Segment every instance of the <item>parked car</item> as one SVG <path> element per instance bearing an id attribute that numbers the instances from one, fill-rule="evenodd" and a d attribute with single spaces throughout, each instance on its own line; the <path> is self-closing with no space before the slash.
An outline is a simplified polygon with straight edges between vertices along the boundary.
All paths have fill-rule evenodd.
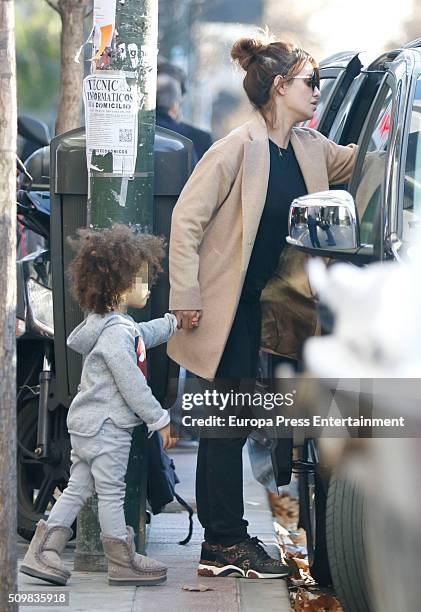
<path id="1" fill-rule="evenodd" d="M 334 56 L 321 64 L 322 92 L 319 114 L 307 125 L 315 127 L 339 144 L 357 143 L 359 147 L 355 168 L 349 183 L 327 192 L 305 196 L 294 201 L 291 207 L 289 243 L 311 255 L 344 261 L 360 266 L 377 261 L 395 260 L 402 261 L 410 252 L 412 237 L 421 220 L 421 40 L 416 40 L 400 49 L 394 49 L 367 63 L 360 55 L 352 53 Z M 334 467 L 320 463 L 320 444 L 308 439 L 302 449 L 302 458 L 308 468 L 300 472 L 300 519 L 307 532 L 312 575 L 326 585 L 331 579 L 346 612 L 368 612 L 373 609 L 370 599 L 371 587 L 366 564 L 367 554 L 362 526 L 364 522 L 364 496 L 357 483 L 345 480 Z M 321 247 L 314 247 L 306 221 L 309 207 L 320 221 L 316 229 Z M 358 64 L 356 57 L 360 63 L 358 74 L 352 78 L 343 94 L 341 88 L 350 66 Z M 330 238 L 326 238 L 326 227 L 330 227 Z"/>

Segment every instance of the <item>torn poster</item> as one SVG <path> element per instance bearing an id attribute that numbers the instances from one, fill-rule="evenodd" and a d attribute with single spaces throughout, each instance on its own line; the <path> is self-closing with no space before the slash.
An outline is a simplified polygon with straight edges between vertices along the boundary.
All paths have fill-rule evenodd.
<path id="1" fill-rule="evenodd" d="M 121 74 L 102 71 L 88 76 L 83 81 L 83 96 L 85 108 L 86 142 L 86 149 L 89 172 L 93 152 L 100 155 L 112 153 L 113 157 L 113 173 L 122 176 L 129 176 L 134 174 L 136 165 L 139 99 L 137 86 L 129 84 L 125 76 Z"/>
<path id="2" fill-rule="evenodd" d="M 95 33 L 95 39 L 94 43 L 96 51 L 96 58 L 99 58 L 104 51 L 106 47 L 111 47 L 113 35 L 115 27 L 116 3 L 116 0 L 94 0 L 93 22 Z"/>

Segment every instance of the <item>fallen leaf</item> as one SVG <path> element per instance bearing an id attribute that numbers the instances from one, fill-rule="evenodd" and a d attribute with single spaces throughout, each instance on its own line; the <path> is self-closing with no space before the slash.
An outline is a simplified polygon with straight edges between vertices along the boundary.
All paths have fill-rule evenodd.
<path id="1" fill-rule="evenodd" d="M 287 556 L 285 560 L 285 561 L 289 568 L 290 572 L 290 577 L 288 578 L 292 579 L 301 580 L 302 578 L 300 573 L 299 568 L 294 559 L 288 556 Z"/>
<path id="2" fill-rule="evenodd" d="M 295 596 L 293 612 L 344 612 L 338 600 L 333 596 L 324 594 L 320 595 L 314 595 L 309 592 L 302 589 L 299 589 Z"/>
<path id="3" fill-rule="evenodd" d="M 299 569 L 300 569 L 308 573 L 309 571 L 309 566 L 308 559 L 299 558 L 297 557 L 293 557 L 293 561 L 295 562 Z"/>
<path id="4" fill-rule="evenodd" d="M 314 603 L 318 603 L 319 607 L 318 609 L 328 612 L 343 612 L 343 609 L 339 602 L 335 597 L 331 595 L 323 594 L 316 599 Z"/>
<path id="5" fill-rule="evenodd" d="M 299 508 L 298 499 L 284 492 L 280 494 L 268 492 L 268 497 L 271 510 L 273 515 L 280 524 L 291 529 L 296 529 L 299 515 Z"/>
<path id="6" fill-rule="evenodd" d="M 184 585 L 180 588 L 184 591 L 197 592 L 213 591 L 214 589 L 210 587 L 200 584 L 197 585 Z"/>

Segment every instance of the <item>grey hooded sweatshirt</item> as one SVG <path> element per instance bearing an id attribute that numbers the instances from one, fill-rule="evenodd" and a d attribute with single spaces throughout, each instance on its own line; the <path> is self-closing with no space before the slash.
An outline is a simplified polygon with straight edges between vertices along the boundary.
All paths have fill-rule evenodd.
<path id="1" fill-rule="evenodd" d="M 118 312 L 113 312 L 103 315 L 89 314 L 85 320 L 72 331 L 67 340 L 68 347 L 84 356 L 84 361 L 79 389 L 69 409 L 67 420 L 69 433 L 89 437 L 97 433 L 106 419 L 110 419 L 120 428 L 132 428 L 143 422 L 147 424 L 149 431 L 156 431 L 166 426 L 170 421 L 168 412 L 162 408 L 153 395 L 143 374 L 137 364 L 137 357 L 135 349 L 135 338 L 141 335 L 146 349 L 165 343 L 175 332 L 177 325 L 175 316 L 168 313 L 162 318 L 143 323 L 136 323 L 129 315 Z"/>

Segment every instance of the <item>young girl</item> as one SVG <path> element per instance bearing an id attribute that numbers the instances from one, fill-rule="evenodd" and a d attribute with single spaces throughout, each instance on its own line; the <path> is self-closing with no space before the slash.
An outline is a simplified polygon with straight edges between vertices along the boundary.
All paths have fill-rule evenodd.
<path id="1" fill-rule="evenodd" d="M 78 239 L 72 241 L 77 253 L 70 267 L 72 290 L 82 309 L 89 311 L 88 317 L 69 335 L 68 346 L 84 357 L 80 387 L 69 409 L 67 420 L 72 445 L 70 479 L 67 487 L 53 507 L 47 521 L 40 520 L 20 569 L 24 573 L 58 585 L 65 585 L 70 575 L 60 556 L 72 534 L 71 526 L 83 505 L 95 490 L 97 494 L 102 543 L 108 562 L 109 585 L 144 585 L 165 582 L 167 569 L 162 563 L 136 553 L 133 529 L 124 523 L 125 478 L 134 427 L 144 422 L 150 432 L 159 431 L 165 448 L 170 448 L 174 442 L 170 437 L 169 416 L 154 397 L 145 377 L 146 349 L 166 342 L 176 330 L 177 323 L 174 315 L 169 314 L 146 323 L 136 323 L 126 312 L 127 307 L 143 308 L 148 298 L 148 277 L 154 279 L 161 270 L 160 262 L 164 254 L 162 240 L 155 236 L 138 234 L 122 224 L 101 231 L 81 230 Z"/>

